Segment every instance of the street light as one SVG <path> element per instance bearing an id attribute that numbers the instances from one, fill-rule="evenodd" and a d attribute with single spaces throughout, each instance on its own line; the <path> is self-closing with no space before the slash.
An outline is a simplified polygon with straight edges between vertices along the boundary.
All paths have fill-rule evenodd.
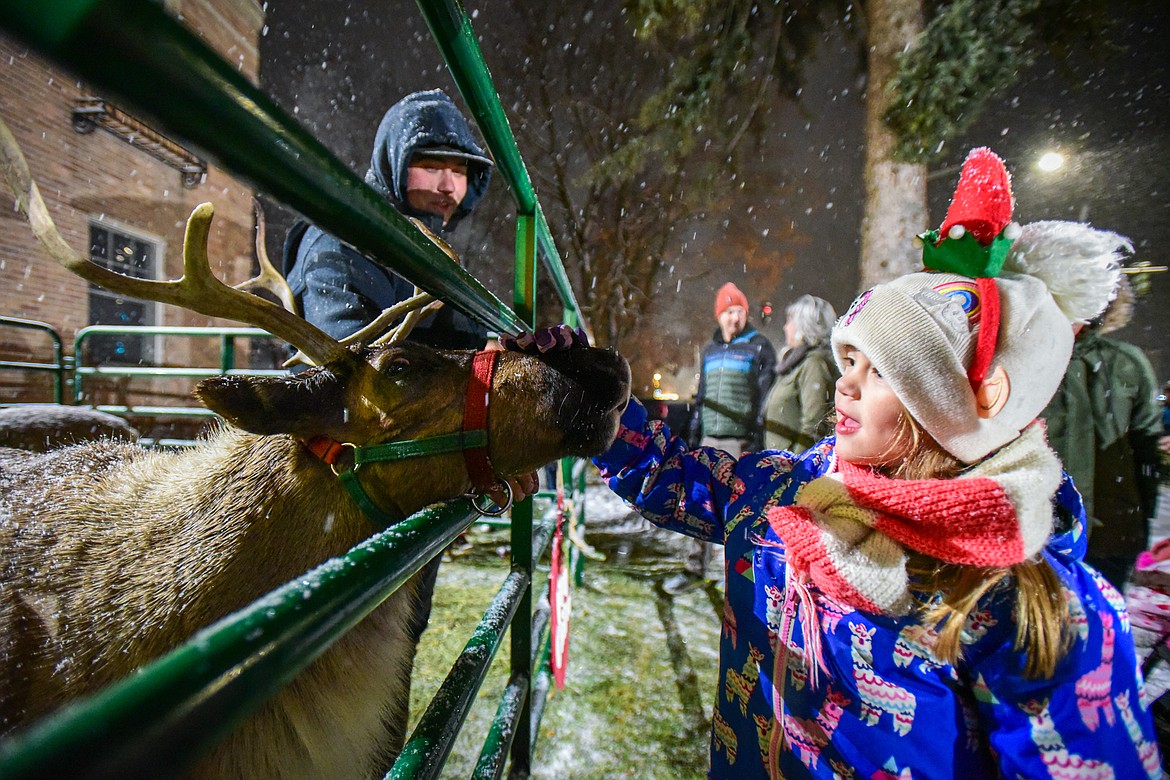
<path id="1" fill-rule="evenodd" d="M 662 373 L 657 371 L 652 375 L 653 385 L 652 397 L 657 400 L 678 400 L 678 393 L 664 391 L 661 387 Z"/>
<path id="2" fill-rule="evenodd" d="M 1050 151 L 1043 154 L 1039 159 L 1036 166 L 1041 170 L 1047 172 L 1053 172 L 1063 167 L 1066 158 L 1061 153 L 1054 151 Z"/>

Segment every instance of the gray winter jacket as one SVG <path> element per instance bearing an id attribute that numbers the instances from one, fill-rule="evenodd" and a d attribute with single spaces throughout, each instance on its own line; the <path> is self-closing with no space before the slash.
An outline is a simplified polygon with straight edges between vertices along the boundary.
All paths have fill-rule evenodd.
<path id="1" fill-rule="evenodd" d="M 365 178 L 367 183 L 383 195 L 400 213 L 417 218 L 438 235 L 448 235 L 463 218 L 471 212 L 483 196 L 491 176 L 491 166 L 483 149 L 477 144 L 465 119 L 448 96 L 439 89 L 409 94 L 386 112 L 377 130 L 370 166 Z M 344 338 L 367 324 L 383 310 L 411 296 L 414 285 L 316 226 L 301 221 L 290 230 L 283 249 L 286 274 L 304 318 L 336 338 Z M 440 216 L 412 209 L 406 199 L 407 169 L 416 151 L 439 147 L 468 155 L 468 192 L 445 227 Z M 488 331 L 448 305 L 422 323 L 412 332 L 411 339 L 440 348 L 466 349 L 483 347 Z"/>

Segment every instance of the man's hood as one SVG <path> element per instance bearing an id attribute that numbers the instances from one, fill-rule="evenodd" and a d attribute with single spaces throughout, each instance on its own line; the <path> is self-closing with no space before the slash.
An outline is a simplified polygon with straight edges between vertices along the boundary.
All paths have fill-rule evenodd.
<path id="1" fill-rule="evenodd" d="M 491 169 L 486 152 L 478 145 L 466 121 L 451 99 L 439 89 L 413 93 L 400 100 L 385 113 L 376 133 L 370 168 L 365 176 L 366 182 L 383 194 L 403 213 L 418 217 L 431 225 L 430 215 L 418 212 L 408 206 L 406 199 L 407 168 L 415 152 L 423 148 L 443 147 L 471 155 L 468 159 L 468 192 L 445 227 L 451 230 L 461 219 L 472 211 L 484 194 L 491 176 Z"/>

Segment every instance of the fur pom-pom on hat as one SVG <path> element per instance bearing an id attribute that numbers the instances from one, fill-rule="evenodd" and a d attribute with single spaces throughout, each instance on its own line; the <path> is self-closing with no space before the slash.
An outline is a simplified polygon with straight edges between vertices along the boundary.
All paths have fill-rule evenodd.
<path id="1" fill-rule="evenodd" d="M 1003 270 L 1035 277 L 1043 281 L 1056 303 L 1072 323 L 1085 323 L 1097 317 L 1116 294 L 1121 274 L 1119 256 L 1120 251 L 1132 252 L 1132 246 L 1128 239 L 1112 232 L 1094 229 L 1085 224 L 1061 221 L 1041 221 L 1023 226 L 1019 236 L 1013 243 Z"/>

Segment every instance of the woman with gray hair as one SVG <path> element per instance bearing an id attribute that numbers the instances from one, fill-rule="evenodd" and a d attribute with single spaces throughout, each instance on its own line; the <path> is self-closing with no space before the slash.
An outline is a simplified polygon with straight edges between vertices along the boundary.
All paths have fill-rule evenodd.
<path id="1" fill-rule="evenodd" d="M 833 406 L 834 387 L 838 372 L 829 347 L 829 336 L 837 318 L 831 303 L 806 293 L 786 308 L 786 322 L 784 327 L 786 346 L 777 366 L 777 375 L 763 407 L 763 422 L 766 448 L 785 450 L 795 453 L 803 452 L 830 430 L 824 424 Z"/>

